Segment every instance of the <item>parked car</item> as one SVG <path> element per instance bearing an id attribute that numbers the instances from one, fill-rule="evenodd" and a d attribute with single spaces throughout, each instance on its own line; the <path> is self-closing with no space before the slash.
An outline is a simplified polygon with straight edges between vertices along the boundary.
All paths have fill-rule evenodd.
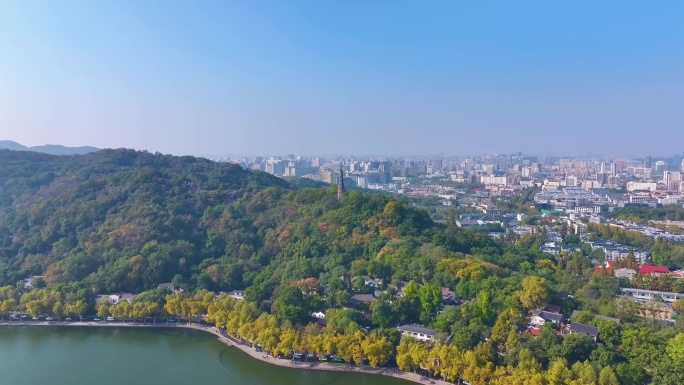
<path id="1" fill-rule="evenodd" d="M 115 319 L 115 318 L 111 316 L 107 316 L 109 317 L 106 317 L 106 321 L 114 321 Z"/>
<path id="2" fill-rule="evenodd" d="M 99 318 L 93 318 L 93 321 L 101 321 L 101 319 Z"/>
<path id="3" fill-rule="evenodd" d="M 66 320 L 64 321 L 72 321 L 72 318 L 68 317 L 64 319 Z"/>
<path id="4" fill-rule="evenodd" d="M 36 321 L 39 320 L 39 317 L 32 317 L 32 320 Z"/>
<path id="5" fill-rule="evenodd" d="M 51 317 L 47 317 L 46 319 L 47 321 L 51 321 L 54 319 Z"/>

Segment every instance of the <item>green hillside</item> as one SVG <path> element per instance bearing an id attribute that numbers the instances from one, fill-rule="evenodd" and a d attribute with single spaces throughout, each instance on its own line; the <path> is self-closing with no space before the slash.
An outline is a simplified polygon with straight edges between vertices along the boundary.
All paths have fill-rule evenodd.
<path id="1" fill-rule="evenodd" d="M 473 384 L 645 384 L 680 384 L 683 377 L 681 316 L 675 313 L 676 325 L 652 320 L 636 301 L 618 296 L 619 285 L 629 284 L 605 273 L 595 273 L 586 248 L 556 256 L 539 251 L 546 239 L 541 228 L 520 237 L 511 232 L 501 239 L 491 239 L 481 231 L 458 228 L 451 217 L 444 226 L 432 222 L 427 212 L 393 196 L 349 191 L 338 201 L 335 186 L 318 187 L 296 186 L 266 173 L 242 170 L 239 166 L 190 157 L 176 157 L 129 150 L 105 150 L 80 156 L 61 156 L 0 150 L 0 323 L 19 311 L 35 316 L 79 316 L 87 314 L 144 320 L 169 315 L 196 319 L 202 315 L 235 336 L 257 343 L 274 354 L 295 350 L 338 355 L 346 361 L 377 366 L 389 359 L 405 371 L 429 368 L 453 382 L 460 375 Z M 549 321 L 533 335 L 528 330 L 531 312 L 549 305 L 569 317 L 573 310 L 580 310 L 572 321 L 597 326 L 598 339 L 568 333 Z M 434 328 L 436 342 L 425 344 L 399 335 L 396 325 L 417 323 Z M 638 276 L 649 287 L 684 291 L 684 281 L 665 276 Z M 133 303 L 96 301 L 97 294 L 125 291 L 138 294 Z M 325 311 L 327 326 L 322 330 L 310 322 L 311 313 Z M 173 294 L 157 286 L 168 281 L 186 291 Z M 243 301 L 216 293 L 244 289 Z M 27 289 L 20 280 L 37 275 L 44 276 Z M 453 290 L 452 302 L 443 303 L 442 289 Z M 671 306 L 681 314 L 681 300 Z M 270 310 L 262 301 L 272 299 Z"/>
<path id="2" fill-rule="evenodd" d="M 245 171 L 236 165 L 215 163 L 204 159 L 158 155 L 128 150 L 105 150 L 87 155 L 59 157 L 29 152 L 16 152 L 3 150 L 0 156 L 0 282 L 11 283 L 27 275 L 43 274 L 47 283 L 82 281 L 89 286 L 106 290 L 137 290 L 171 280 L 177 273 L 189 280 L 197 264 L 208 258 L 217 258 L 232 250 L 208 249 L 205 244 L 212 227 L 217 227 L 220 216 L 210 217 L 239 202 L 251 199 L 266 188 L 286 190 L 290 187 L 286 182 L 265 173 Z"/>
<path id="3" fill-rule="evenodd" d="M 373 256 L 389 241 L 408 236 L 432 237 L 434 228 L 426 213 L 386 196 L 366 196 L 356 192 L 349 192 L 341 202 L 336 199 L 335 186 L 318 189 L 295 189 L 286 182 L 265 173 L 242 170 L 239 166 L 190 157 L 175 157 L 128 150 L 105 150 L 82 156 L 57 157 L 27 152 L 0 151 L 0 211 L 0 283 L 9 285 L 29 275 L 43 275 L 47 284 L 75 282 L 98 291 L 139 291 L 155 287 L 160 283 L 172 281 L 187 287 L 217 290 L 241 289 L 253 285 L 258 297 L 266 298 L 282 283 L 328 273 L 341 275 L 348 270 L 353 260 Z M 403 272 L 401 278 L 417 278 Z"/>

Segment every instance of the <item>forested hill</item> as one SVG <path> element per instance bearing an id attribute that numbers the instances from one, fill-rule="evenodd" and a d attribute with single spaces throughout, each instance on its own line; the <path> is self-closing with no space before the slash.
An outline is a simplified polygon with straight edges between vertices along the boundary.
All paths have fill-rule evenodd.
<path id="1" fill-rule="evenodd" d="M 190 157 L 176 157 L 129 150 L 105 150 L 87 155 L 59 157 L 36 153 L 3 150 L 0 154 L 0 285 L 13 284 L 29 275 L 43 275 L 47 285 L 68 284 L 102 292 L 126 290 L 134 292 L 156 287 L 159 283 L 173 281 L 191 289 L 231 290 L 255 286 L 249 291 L 255 298 L 266 298 L 283 283 L 326 274 L 339 276 L 348 270 L 353 260 L 374 256 L 391 241 L 397 242 L 396 247 L 417 248 L 416 236 L 429 241 L 436 229 L 426 213 L 387 196 L 368 196 L 355 192 L 347 193 L 342 202 L 336 199 L 334 187 L 315 189 L 295 189 L 286 182 L 265 173 L 242 170 L 239 166 Z M 412 273 L 402 273 L 401 278 L 421 278 Z M 414 237 L 407 247 L 397 240 Z"/>
<path id="2" fill-rule="evenodd" d="M 288 183 L 267 173 L 247 171 L 238 166 L 191 157 L 178 157 L 126 150 L 105 150 L 90 154 L 73 156 L 54 156 L 32 152 L 0 151 L 0 282 L 13 284 L 27 275 L 44 274 L 48 283 L 86 280 L 89 285 L 107 290 L 126 289 L 132 290 L 171 280 L 177 272 L 189 277 L 195 265 L 208 257 L 220 257 L 224 250 L 206 250 L 205 244 L 210 227 L 216 227 L 222 211 L 240 201 L 250 200 L 259 194 L 268 194 L 267 188 L 288 189 Z"/>

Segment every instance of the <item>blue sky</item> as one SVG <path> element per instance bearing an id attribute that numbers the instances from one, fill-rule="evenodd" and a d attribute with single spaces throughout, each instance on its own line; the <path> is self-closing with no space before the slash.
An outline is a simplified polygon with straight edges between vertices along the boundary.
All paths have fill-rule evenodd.
<path id="1" fill-rule="evenodd" d="M 30 145 L 50 143 L 138 148 L 177 154 L 469 154 L 485 152 L 583 155 L 589 153 L 622 155 L 671 154 L 684 152 L 684 1 L 597 1 L 550 2 L 546 1 L 263 1 L 5 1 L 0 4 L 0 137 Z"/>

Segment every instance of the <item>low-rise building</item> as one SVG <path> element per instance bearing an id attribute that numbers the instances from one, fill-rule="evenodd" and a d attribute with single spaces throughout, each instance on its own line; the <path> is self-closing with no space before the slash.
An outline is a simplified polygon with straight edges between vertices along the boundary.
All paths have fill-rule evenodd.
<path id="1" fill-rule="evenodd" d="M 614 276 L 618 278 L 626 278 L 631 279 L 638 273 L 633 269 L 625 268 L 622 268 L 614 270 Z"/>
<path id="2" fill-rule="evenodd" d="M 563 322 L 563 316 L 562 314 L 541 310 L 535 310 L 530 318 L 530 325 L 537 328 L 543 326 L 547 322 L 551 322 L 555 324 L 559 324 Z"/>
<path id="3" fill-rule="evenodd" d="M 109 302 L 110 304 L 115 305 L 119 303 L 123 300 L 124 300 L 130 303 L 131 301 L 132 303 L 136 296 L 130 293 L 119 293 L 117 294 L 113 294 L 101 296 L 101 298 L 106 298 Z"/>
<path id="4" fill-rule="evenodd" d="M 398 329 L 402 335 L 408 336 L 420 341 L 426 342 L 427 341 L 434 341 L 438 332 L 433 329 L 421 326 L 415 325 L 403 325 L 398 327 Z"/>
<path id="5" fill-rule="evenodd" d="M 652 275 L 656 276 L 669 273 L 669 267 L 665 266 L 640 265 L 642 266 L 639 266 L 639 270 L 640 274 L 645 275 Z"/>
<path id="6" fill-rule="evenodd" d="M 645 301 L 650 301 L 655 299 L 659 301 L 661 300 L 665 302 L 671 303 L 679 299 L 684 298 L 684 294 L 680 293 L 668 292 L 656 291 L 652 290 L 629 288 L 619 288 L 620 294 L 626 296 L 631 297 L 638 300 Z"/>
<path id="7" fill-rule="evenodd" d="M 325 313 L 318 311 L 320 312 L 315 312 L 311 314 L 311 316 L 320 319 L 325 319 Z"/>
<path id="8" fill-rule="evenodd" d="M 365 306 L 376 300 L 376 298 L 371 294 L 356 294 L 351 297 L 350 300 L 351 303 L 358 306 Z"/>
<path id="9" fill-rule="evenodd" d="M 596 343 L 598 336 L 598 330 L 596 327 L 584 324 L 578 323 L 572 323 L 569 330 L 570 334 L 579 334 L 591 337 Z"/>

